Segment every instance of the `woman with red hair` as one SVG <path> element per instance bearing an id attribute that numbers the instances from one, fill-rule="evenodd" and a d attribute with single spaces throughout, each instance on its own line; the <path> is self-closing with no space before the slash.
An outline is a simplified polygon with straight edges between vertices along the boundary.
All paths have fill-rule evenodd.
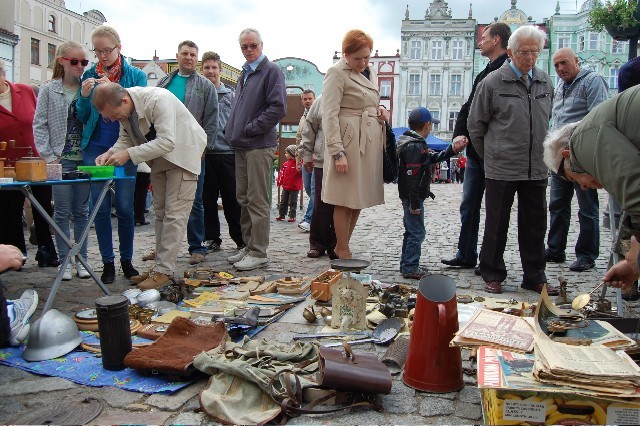
<path id="1" fill-rule="evenodd" d="M 369 64 L 373 43 L 372 38 L 361 30 L 352 30 L 346 33 L 342 43 L 342 58 L 328 70 L 324 80 L 322 106 L 322 124 L 325 134 L 325 157 L 322 190 L 322 201 L 334 205 L 334 225 L 337 242 L 333 258 L 351 258 L 352 254 L 349 245 L 350 238 L 362 209 L 384 203 L 382 156 L 385 139 L 385 129 L 386 109 L 379 107 L 380 98 L 377 78 Z"/>

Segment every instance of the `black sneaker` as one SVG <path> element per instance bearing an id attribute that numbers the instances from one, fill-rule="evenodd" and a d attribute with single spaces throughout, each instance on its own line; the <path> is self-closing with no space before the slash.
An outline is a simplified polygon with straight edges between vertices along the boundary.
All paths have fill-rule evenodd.
<path id="1" fill-rule="evenodd" d="M 216 243 L 215 241 L 211 241 L 207 246 L 207 251 L 211 252 L 213 251 L 217 251 L 221 250 L 221 248 L 220 244 Z"/>
<path id="2" fill-rule="evenodd" d="M 455 257 L 451 259 L 441 259 L 441 263 L 452 267 L 459 267 L 463 269 L 468 269 L 475 268 L 476 264 L 475 262 L 471 263 L 468 263 L 458 257 Z"/>
<path id="3" fill-rule="evenodd" d="M 104 263 L 103 268 L 103 272 L 101 276 L 101 281 L 105 284 L 109 284 L 114 282 L 115 280 L 115 267 L 113 262 L 108 262 L 110 263 Z"/>
<path id="4" fill-rule="evenodd" d="M 416 271 L 408 272 L 403 272 L 402 274 L 403 278 L 410 279 L 418 279 L 418 280 L 422 278 L 429 273 L 427 269 L 423 267 L 419 267 Z"/>
<path id="5" fill-rule="evenodd" d="M 570 271 L 581 272 L 591 269 L 595 267 L 595 262 L 592 261 L 584 258 L 579 258 L 569 266 Z"/>
<path id="6" fill-rule="evenodd" d="M 123 275 L 128 279 L 134 276 L 135 276 L 139 275 L 139 271 L 136 270 L 133 266 L 130 260 L 129 261 L 121 260 L 121 266 L 123 271 Z"/>
<path id="7" fill-rule="evenodd" d="M 563 253 L 563 255 L 557 255 L 553 254 L 548 251 L 547 250 L 545 257 L 545 262 L 548 263 L 563 263 L 566 261 L 566 257 Z"/>

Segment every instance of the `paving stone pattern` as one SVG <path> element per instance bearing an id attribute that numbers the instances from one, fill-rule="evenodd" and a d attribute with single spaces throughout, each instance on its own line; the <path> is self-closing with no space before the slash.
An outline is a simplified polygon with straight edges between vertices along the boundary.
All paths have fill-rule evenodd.
<path id="1" fill-rule="evenodd" d="M 39 376 L 0 365 L 0 392 L 3 402 L 0 407 L 0 423 L 6 423 L 34 409 L 34 401 L 44 401 L 62 398 L 80 398 L 91 396 L 102 398 L 106 404 L 102 414 L 91 423 L 102 424 L 136 423 L 159 424 L 212 424 L 211 420 L 197 411 L 199 392 L 207 381 L 202 380 L 172 396 L 134 393 L 110 387 L 98 388 L 80 386 L 62 379 Z M 399 375 L 395 375 L 392 395 L 382 397 L 383 412 L 361 410 L 325 415 L 306 415 L 291 420 L 289 424 L 477 424 L 481 422 L 480 396 L 475 377 L 465 375 L 465 387 L 459 392 L 444 394 L 431 394 L 413 390 L 403 384 Z M 352 239 L 354 257 L 370 260 L 372 265 L 365 271 L 381 281 L 417 285 L 417 281 L 403 279 L 398 270 L 403 231 L 402 209 L 395 185 L 385 185 L 386 204 L 363 211 Z M 462 185 L 449 184 L 432 186 L 437 199 L 425 202 L 426 239 L 422 248 L 422 263 L 433 273 L 444 273 L 456 281 L 458 294 L 485 295 L 481 278 L 474 275 L 473 270 L 450 269 L 439 263 L 442 257 L 449 258 L 455 254 L 460 224 L 459 213 Z M 271 243 L 269 249 L 270 264 L 262 270 L 250 271 L 244 275 L 266 274 L 317 275 L 329 267 L 329 258 L 307 259 L 308 237 L 293 223 L 275 221 L 276 211 L 272 210 Z M 573 246 L 577 238 L 577 203 L 575 197 L 572 204 L 573 212 L 566 263 L 546 265 L 549 282 L 556 284 L 557 276 L 562 275 L 569 281 L 569 298 L 592 289 L 606 271 L 611 238 L 608 230 L 601 228 L 601 255 L 594 270 L 581 273 L 570 272 L 568 267 L 574 259 Z M 2 276 L 9 298 L 18 297 L 26 288 L 36 288 L 41 298 L 36 318 L 40 313 L 56 273 L 56 268 L 38 268 L 34 258 L 36 247 L 28 246 L 29 258 L 22 272 L 7 272 Z M 72 281 L 63 283 L 52 307 L 71 315 L 84 308 L 92 306 L 101 293 L 97 285 L 90 280 L 82 280 L 74 276 Z M 503 297 L 531 301 L 537 301 L 537 294 L 520 289 L 521 268 L 517 242 L 517 200 L 511 214 L 511 224 L 505 257 L 508 273 Z M 258 337 L 288 343 L 294 332 L 315 332 L 323 327 L 319 324 L 306 324 L 300 315 L 305 304 L 300 304 L 278 322 L 268 327 Z M 148 217 L 152 224 L 136 228 L 134 265 L 142 271 L 150 265 L 140 260 L 155 244 L 152 212 Z M 224 216 L 220 213 L 223 235 L 222 250 L 208 254 L 203 266 L 234 272 L 225 258 L 234 253 L 235 246 L 228 236 Z M 100 273 L 102 268 L 95 233 L 91 231 L 89 241 L 89 262 Z M 116 252 L 117 278 L 109 287 L 112 292 L 119 293 L 131 287 L 119 269 L 119 259 Z M 178 274 L 189 267 L 186 240 L 178 264 Z M 625 303 L 626 316 L 637 315 L 638 303 Z M 382 352 L 386 349 L 362 345 L 359 350 Z M 606 193 L 600 190 L 600 203 L 603 211 L 607 198 Z M 468 353 L 463 351 L 464 368 L 473 368 L 467 360 Z M 302 218 L 304 211 L 299 211 L 298 219 Z"/>

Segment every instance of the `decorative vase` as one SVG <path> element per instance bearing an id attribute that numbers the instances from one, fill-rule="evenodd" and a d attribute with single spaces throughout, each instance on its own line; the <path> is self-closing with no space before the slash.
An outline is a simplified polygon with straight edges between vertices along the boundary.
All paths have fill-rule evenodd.
<path id="1" fill-rule="evenodd" d="M 606 25 L 605 28 L 608 33 L 614 40 L 619 41 L 628 41 L 631 37 L 636 36 L 640 33 L 640 25 L 635 25 L 637 26 L 623 28 L 618 26 L 610 26 Z"/>

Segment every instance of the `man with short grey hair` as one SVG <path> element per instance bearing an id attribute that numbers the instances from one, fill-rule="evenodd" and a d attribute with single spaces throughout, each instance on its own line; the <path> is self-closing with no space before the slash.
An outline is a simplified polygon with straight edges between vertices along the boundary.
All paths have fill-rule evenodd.
<path id="1" fill-rule="evenodd" d="M 486 188 L 485 203 L 486 211 L 485 228 L 480 259 L 480 271 L 485 283 L 485 291 L 492 293 L 502 293 L 502 282 L 508 277 L 504 258 L 511 211 L 516 193 L 518 197 L 518 240 L 523 272 L 522 288 L 540 293 L 547 283 L 545 272 L 546 197 L 547 169 L 543 160 L 543 142 L 551 115 L 553 91 L 549 75 L 534 65 L 544 46 L 546 34 L 534 26 L 523 26 L 514 31 L 508 42 L 507 52 L 511 60 L 489 75 L 478 86 L 471 107 L 468 122 L 470 139 L 480 157 L 484 159 Z M 557 288 L 546 286 L 550 295 L 558 294 Z"/>
<path id="2" fill-rule="evenodd" d="M 575 190 L 579 206 L 578 217 L 580 230 L 575 250 L 577 260 L 570 265 L 569 270 L 580 272 L 593 268 L 599 251 L 599 205 L 597 189 L 581 189 L 579 185 L 562 179 L 553 173 L 551 179 L 550 199 L 549 206 L 550 220 L 546 254 L 546 261 L 561 263 L 565 261 L 565 252 L 571 219 L 571 201 Z M 571 48 L 561 48 L 553 55 L 553 65 L 560 79 L 555 90 L 552 119 L 554 128 L 579 121 L 598 105 L 609 97 L 607 85 L 602 76 L 592 70 L 580 68 L 577 56 Z"/>
<path id="3" fill-rule="evenodd" d="M 271 176 L 275 149 L 277 145 L 276 125 L 286 114 L 286 96 L 284 74 L 278 65 L 270 62 L 263 52 L 263 43 L 258 31 L 248 27 L 240 33 L 239 40 L 240 49 L 246 60 L 239 78 L 230 116 L 225 128 L 225 137 L 229 145 L 235 149 L 236 193 L 241 209 L 241 225 L 243 240 L 247 245 L 228 259 L 237 270 L 244 271 L 262 267 L 268 265 L 267 249 L 269 244 Z"/>

